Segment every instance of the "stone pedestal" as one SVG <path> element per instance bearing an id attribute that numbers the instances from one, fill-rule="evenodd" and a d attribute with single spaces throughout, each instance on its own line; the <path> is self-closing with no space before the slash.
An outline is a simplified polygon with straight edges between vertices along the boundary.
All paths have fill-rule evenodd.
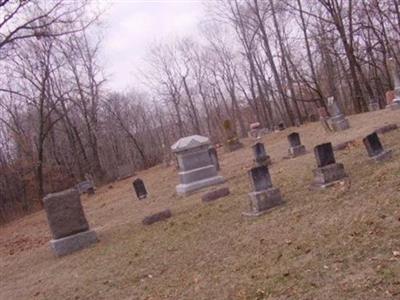
<path id="1" fill-rule="evenodd" d="M 210 142 L 208 138 L 197 135 L 181 138 L 171 147 L 172 151 L 176 154 L 179 167 L 179 173 L 180 184 L 176 186 L 177 195 L 186 195 L 191 193 L 204 187 L 222 183 L 225 181 L 223 177 L 218 175 L 218 173 L 209 153 Z"/>
<path id="2" fill-rule="evenodd" d="M 256 217 L 264 214 L 274 207 L 284 204 L 280 191 L 278 188 L 271 187 L 271 188 L 265 190 L 252 192 L 248 193 L 249 197 L 250 210 L 242 213 L 243 216 L 250 217 Z"/>
<path id="3" fill-rule="evenodd" d="M 304 145 L 298 145 L 300 146 L 289 147 L 289 149 L 288 151 L 290 156 L 295 157 L 302 155 L 304 155 L 306 153 L 306 149 Z"/>
<path id="4" fill-rule="evenodd" d="M 316 188 L 325 188 L 330 186 L 346 178 L 347 178 L 347 174 L 346 174 L 344 169 L 344 165 L 340 163 L 335 163 L 326 166 L 317 168 L 313 170 L 314 178 L 314 180 L 311 186 L 311 187 Z"/>
<path id="5" fill-rule="evenodd" d="M 342 114 L 335 116 L 330 119 L 331 121 L 332 127 L 334 131 L 340 131 L 345 130 L 350 128 L 349 122 L 348 121 L 343 114 Z"/>
<path id="6" fill-rule="evenodd" d="M 282 199 L 281 194 L 279 189 L 272 186 L 271 178 L 269 172 L 267 165 L 261 165 L 253 168 L 249 170 L 248 174 L 249 174 L 251 186 L 253 191 L 249 193 L 249 211 L 241 213 L 243 216 L 250 217 L 256 217 L 261 215 L 265 213 L 270 209 L 276 206 L 282 205 L 284 202 Z"/>
<path id="7" fill-rule="evenodd" d="M 96 242 L 97 241 L 96 232 L 89 230 L 89 226 L 84 213 L 80 200 L 79 192 L 75 189 L 70 189 L 65 191 L 47 195 L 43 200 L 44 205 L 49 225 L 53 238 L 50 243 L 52 249 L 55 255 L 59 256 L 68 254 L 86 247 Z"/>
<path id="8" fill-rule="evenodd" d="M 86 231 L 82 232 L 65 237 L 58 239 L 54 239 L 50 241 L 50 246 L 53 252 L 57 256 L 63 256 L 74 252 L 88 247 L 98 241 L 97 236 L 95 231 L 91 230 Z"/>

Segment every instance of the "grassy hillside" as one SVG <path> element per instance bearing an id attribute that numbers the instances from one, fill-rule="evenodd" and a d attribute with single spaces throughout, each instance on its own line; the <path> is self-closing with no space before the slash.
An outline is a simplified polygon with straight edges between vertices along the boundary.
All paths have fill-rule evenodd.
<path id="1" fill-rule="evenodd" d="M 91 227 L 98 232 L 100 242 L 95 246 L 62 258 L 54 257 L 48 247 L 50 235 L 44 212 L 40 212 L 16 221 L 0 228 L 0 299 L 332 299 L 400 299 L 400 233 L 400 129 L 380 136 L 385 147 L 394 150 L 392 160 L 381 164 L 369 163 L 366 152 L 360 138 L 386 123 L 399 123 L 400 111 L 383 111 L 350 116 L 351 129 L 340 133 L 325 133 L 318 122 L 264 136 L 263 141 L 274 162 L 270 170 L 274 185 L 280 188 L 286 204 L 257 219 L 249 220 L 242 217 L 241 212 L 247 209 L 249 186 L 246 170 L 252 165 L 251 140 L 244 140 L 246 147 L 233 153 L 219 153 L 222 174 L 227 180 L 231 195 L 209 204 L 202 203 L 200 198 L 203 191 L 186 198 L 176 197 L 177 172 L 174 168 L 159 166 L 140 173 L 150 194 L 147 200 L 138 201 L 134 195 L 131 178 L 100 188 L 95 196 L 81 198 Z M 334 144 L 357 138 L 351 148 L 335 152 L 337 161 L 343 163 L 351 180 L 349 184 L 340 185 L 323 191 L 309 191 L 308 186 L 312 180 L 312 169 L 316 166 L 312 146 L 329 140 Z M 288 143 L 285 136 L 293 131 L 298 131 L 308 151 L 307 155 L 292 159 L 286 159 Z M 169 207 L 174 215 L 168 221 L 145 226 L 140 223 L 144 216 Z"/>

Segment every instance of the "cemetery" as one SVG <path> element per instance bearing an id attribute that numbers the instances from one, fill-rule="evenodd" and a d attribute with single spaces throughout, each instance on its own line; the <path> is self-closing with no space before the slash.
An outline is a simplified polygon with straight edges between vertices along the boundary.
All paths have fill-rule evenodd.
<path id="1" fill-rule="evenodd" d="M 0 227 L 0 266 L 3 271 L 0 277 L 2 299 L 189 299 L 193 294 L 198 299 L 243 298 L 258 299 L 279 298 L 350 299 L 353 295 L 365 299 L 383 299 L 381 295 L 400 295 L 398 286 L 400 239 L 399 171 L 400 167 L 400 133 L 397 129 L 399 110 L 383 110 L 348 116 L 351 127 L 341 132 L 327 132 L 319 121 L 263 135 L 255 143 L 253 138 L 240 139 L 243 147 L 232 152 L 211 148 L 207 137 L 195 137 L 178 142 L 173 149 L 178 156 L 179 167 L 160 165 L 137 173 L 135 177 L 114 182 L 113 188 L 106 186 L 96 187 L 95 195 L 79 194 L 77 189 L 49 195 L 44 200 L 46 209 Z M 197 178 L 223 178 L 187 194 L 180 194 L 179 184 L 196 182 Z M 294 159 L 285 159 L 289 146 L 310 149 Z M 206 173 L 185 179 L 186 172 L 206 168 Z M 336 150 L 335 146 L 343 143 L 347 146 Z M 312 184 L 320 185 L 318 189 L 309 189 Z M 323 188 L 336 180 L 340 182 Z M 365 163 L 372 160 L 380 163 Z M 217 172 L 216 163 L 221 167 Z"/>

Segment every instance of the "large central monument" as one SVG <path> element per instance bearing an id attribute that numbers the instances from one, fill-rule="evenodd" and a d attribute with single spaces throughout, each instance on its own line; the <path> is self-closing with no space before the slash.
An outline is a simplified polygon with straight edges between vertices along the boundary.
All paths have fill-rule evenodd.
<path id="1" fill-rule="evenodd" d="M 179 169 L 179 173 L 180 184 L 176 186 L 177 195 L 186 195 L 192 192 L 211 185 L 219 184 L 224 182 L 224 178 L 218 175 L 218 173 L 209 153 L 210 141 L 207 137 L 196 135 L 180 138 L 171 148 L 172 152 L 174 152 L 177 158 Z"/>

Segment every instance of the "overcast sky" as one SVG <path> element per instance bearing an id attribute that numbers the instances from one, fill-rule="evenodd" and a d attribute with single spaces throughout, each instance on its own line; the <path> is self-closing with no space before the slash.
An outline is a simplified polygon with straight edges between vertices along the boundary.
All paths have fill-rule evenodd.
<path id="1" fill-rule="evenodd" d="M 123 90 L 130 86 L 134 85 L 134 71 L 136 67 L 143 66 L 143 60 L 148 46 L 154 41 L 172 38 L 177 36 L 193 34 L 196 32 L 197 25 L 204 13 L 202 2 L 201 0 L 119 0 L 106 1 L 101 3 L 107 3 L 107 11 L 103 18 L 106 30 L 103 44 L 102 57 L 106 66 L 106 72 L 109 76 L 109 86 L 114 89 Z"/>

